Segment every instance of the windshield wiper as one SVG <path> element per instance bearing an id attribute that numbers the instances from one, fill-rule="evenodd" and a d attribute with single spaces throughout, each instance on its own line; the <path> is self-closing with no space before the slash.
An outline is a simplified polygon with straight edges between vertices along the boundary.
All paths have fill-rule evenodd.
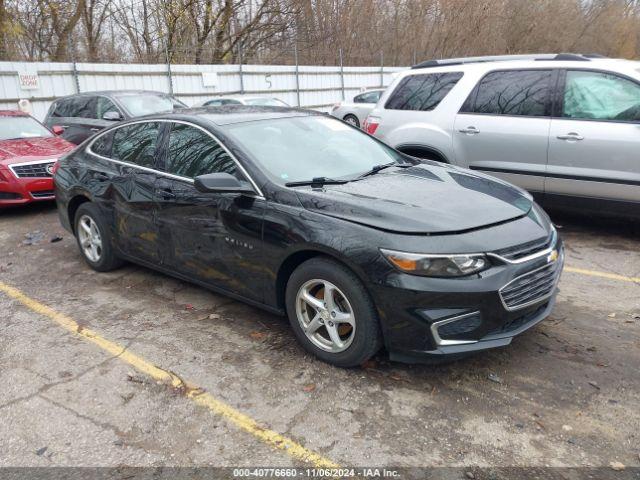
<path id="1" fill-rule="evenodd" d="M 407 168 L 413 166 L 412 164 L 406 164 L 394 162 L 389 163 L 377 165 L 373 167 L 368 171 L 357 177 L 358 179 L 367 177 L 368 176 L 376 174 L 381 171 L 387 168 L 394 167 L 403 168 Z"/>
<path id="2" fill-rule="evenodd" d="M 337 180 L 326 177 L 316 177 L 311 180 L 298 181 L 285 183 L 285 186 L 289 187 L 302 186 L 306 186 L 308 185 L 320 187 L 327 184 L 331 185 L 344 184 L 348 182 L 348 180 Z"/>

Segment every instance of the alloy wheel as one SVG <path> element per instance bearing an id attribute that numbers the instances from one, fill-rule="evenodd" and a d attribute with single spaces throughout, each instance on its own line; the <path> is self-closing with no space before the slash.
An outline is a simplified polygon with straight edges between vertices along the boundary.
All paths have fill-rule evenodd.
<path id="1" fill-rule="evenodd" d="M 306 282 L 299 289 L 296 298 L 296 313 L 300 326 L 307 337 L 315 346 L 327 352 L 338 353 L 347 349 L 354 340 L 356 327 L 355 315 L 347 297 L 337 286 L 325 280 L 319 279 L 314 279 Z"/>
<path id="2" fill-rule="evenodd" d="M 78 223 L 78 238 L 84 254 L 91 262 L 96 263 L 100 261 L 103 252 L 102 239 L 98 228 L 94 220 L 89 215 L 82 215 Z"/>

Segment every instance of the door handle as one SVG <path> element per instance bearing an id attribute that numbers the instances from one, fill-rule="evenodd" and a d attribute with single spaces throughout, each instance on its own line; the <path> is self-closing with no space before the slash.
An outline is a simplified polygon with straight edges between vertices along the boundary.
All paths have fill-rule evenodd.
<path id="1" fill-rule="evenodd" d="M 171 191 L 171 189 L 166 188 L 164 189 L 157 189 L 156 192 L 157 195 L 164 200 L 168 200 L 175 199 L 176 195 Z"/>
<path id="2" fill-rule="evenodd" d="M 559 135 L 558 134 L 557 139 L 569 141 L 580 141 L 584 139 L 584 137 L 574 132 L 571 132 L 565 135 Z"/>
<path id="3" fill-rule="evenodd" d="M 464 134 L 471 135 L 475 135 L 480 133 L 480 132 L 476 127 L 472 126 L 468 126 L 467 128 L 460 129 L 459 132 Z"/>

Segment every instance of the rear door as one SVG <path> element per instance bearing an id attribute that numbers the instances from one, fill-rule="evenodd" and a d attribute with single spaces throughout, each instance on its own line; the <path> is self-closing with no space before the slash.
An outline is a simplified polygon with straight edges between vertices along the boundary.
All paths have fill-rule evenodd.
<path id="1" fill-rule="evenodd" d="M 557 116 L 551 122 L 548 169 L 545 188 L 560 204 L 570 201 L 569 197 L 640 202 L 640 85 L 637 81 L 611 72 L 587 70 L 567 70 L 561 78 L 560 87 L 561 97 Z"/>
<path id="2" fill-rule="evenodd" d="M 226 149 L 206 131 L 194 125 L 183 123 L 171 123 L 163 168 L 166 174 L 158 177 L 155 186 L 155 196 L 157 208 L 157 222 L 161 241 L 162 262 L 167 267 L 212 286 L 236 293 L 257 301 L 262 301 L 265 272 L 261 270 L 262 238 L 262 224 L 266 203 L 262 197 L 241 195 L 232 193 L 201 193 L 194 187 L 193 180 L 196 176 L 209 173 L 224 172 L 232 174 L 243 180 L 248 179 Z"/>
<path id="3" fill-rule="evenodd" d="M 537 193 L 543 193 L 551 119 L 552 93 L 555 87 L 557 72 L 549 69 L 530 70 L 504 70 L 490 72 L 483 77 L 472 92 L 455 119 L 453 137 L 453 145 L 457 164 L 476 170 L 483 171 Z"/>
<path id="4" fill-rule="evenodd" d="M 62 137 L 74 144 L 79 144 L 103 128 L 96 123 L 97 107 L 97 97 L 90 95 L 79 95 L 57 101 L 50 119 L 48 119 L 47 126 L 51 128 L 55 125 L 62 127 L 64 131 Z"/>

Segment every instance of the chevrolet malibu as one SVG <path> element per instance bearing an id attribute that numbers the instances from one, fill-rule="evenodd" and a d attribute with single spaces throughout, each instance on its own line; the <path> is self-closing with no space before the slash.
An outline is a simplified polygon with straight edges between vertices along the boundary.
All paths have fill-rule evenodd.
<path id="1" fill-rule="evenodd" d="M 62 224 L 76 236 L 82 257 L 96 271 L 110 271 L 128 260 L 288 317 L 295 335 L 304 348 L 326 362 L 343 367 L 359 366 L 384 346 L 392 359 L 409 362 L 446 357 L 451 358 L 511 343 L 512 338 L 543 320 L 552 311 L 563 262 L 562 243 L 548 217 L 525 191 L 482 174 L 442 164 L 419 161 L 398 152 L 356 128 L 319 113 L 287 108 L 237 106 L 186 110 L 122 123 L 98 134 L 59 161 L 55 176 L 57 205 Z"/>
<path id="2" fill-rule="evenodd" d="M 0 207 L 21 205 L 33 202 L 53 200 L 54 194 L 52 176 L 52 169 L 58 158 L 76 147 L 53 133 L 28 114 L 18 111 L 0 111 Z"/>

